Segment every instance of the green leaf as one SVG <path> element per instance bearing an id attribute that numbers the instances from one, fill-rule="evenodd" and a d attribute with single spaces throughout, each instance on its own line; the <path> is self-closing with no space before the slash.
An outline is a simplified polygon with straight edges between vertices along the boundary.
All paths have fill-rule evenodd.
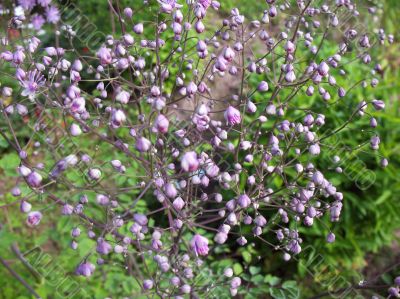
<path id="1" fill-rule="evenodd" d="M 244 251 L 243 253 L 242 251 L 242 256 L 243 258 L 246 263 L 250 263 L 252 258 L 250 253 L 248 251 Z"/>
<path id="2" fill-rule="evenodd" d="M 253 275 L 255 275 L 259 273 L 260 273 L 261 269 L 260 267 L 250 266 L 249 268 L 249 272 Z"/>
<path id="3" fill-rule="evenodd" d="M 264 282 L 270 284 L 268 285 L 274 286 L 280 283 L 281 279 L 279 277 L 273 276 L 269 274 L 264 277 Z"/>
<path id="4" fill-rule="evenodd" d="M 233 270 L 235 275 L 238 275 L 242 273 L 243 272 L 243 268 L 240 263 L 235 263 L 233 266 Z"/>

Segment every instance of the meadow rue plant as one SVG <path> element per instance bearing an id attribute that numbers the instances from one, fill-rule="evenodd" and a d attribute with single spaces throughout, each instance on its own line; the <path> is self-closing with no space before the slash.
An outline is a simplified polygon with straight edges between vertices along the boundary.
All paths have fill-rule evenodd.
<path id="1" fill-rule="evenodd" d="M 372 116 L 375 111 L 385 110 L 384 101 L 373 97 L 373 88 L 378 84 L 379 62 L 374 60 L 372 48 L 393 42 L 393 37 L 381 29 L 376 32 L 358 32 L 353 22 L 341 17 L 344 12 L 363 19 L 363 11 L 351 0 L 321 1 L 265 1 L 265 11 L 255 20 L 247 20 L 236 7 L 218 25 L 206 20 L 221 7 L 219 2 L 208 0 L 178 1 L 172 0 L 144 1 L 144 6 L 152 6 L 147 19 L 141 20 L 135 16 L 136 7 L 121 7 L 118 0 L 111 10 L 120 25 L 119 32 L 107 36 L 97 51 L 84 53 L 74 47 L 74 31 L 63 25 L 61 10 L 51 0 L 23 1 L 1 11 L 9 20 L 9 29 L 21 32 L 17 37 L 2 36 L 0 51 L 2 74 L 14 79 L 14 86 L 1 86 L 2 135 L 21 157 L 14 195 L 20 202 L 21 212 L 26 214 L 26 224 L 33 228 L 45 224 L 50 212 L 79 220 L 71 233 L 71 248 L 76 250 L 83 238 L 91 239 L 92 247 L 75 267 L 75 274 L 86 277 L 102 276 L 98 268 L 117 267 L 122 271 L 129 269 L 145 293 L 165 297 L 190 295 L 206 297 L 221 285 L 234 297 L 241 288 L 242 278 L 230 268 L 225 268 L 205 282 L 196 279 L 209 261 L 220 259 L 226 246 L 255 246 L 255 242 L 267 245 L 270 250 L 280 251 L 284 260 L 301 253 L 304 243 L 298 227 L 306 228 L 322 221 L 326 226 L 326 242 L 333 243 L 340 235 L 331 231 L 329 222 L 339 222 L 341 214 L 346 207 L 346 199 L 330 178 L 331 170 L 342 173 L 337 165 L 341 149 L 332 150 L 331 138 L 351 129 L 366 140 L 359 147 L 372 148 L 371 154 L 379 155 L 380 137 L 372 130 L 359 129 L 365 127 L 377 128 L 379 120 Z M 357 64 L 366 69 L 364 82 L 347 82 L 346 65 Z M 325 58 L 320 54 L 325 41 L 339 34 L 343 40 Z M 46 23 L 57 26 L 54 45 L 38 34 Z M 324 114 L 329 110 L 337 110 L 347 114 L 347 121 L 337 126 Z M 352 94 L 358 88 L 368 89 L 368 98 L 356 103 Z M 19 135 L 21 126 L 28 126 L 33 132 L 28 139 Z M 30 192 L 29 203 L 17 187 L 25 183 Z M 235 85 L 226 95 L 219 91 L 230 82 Z M 389 293 L 398 294 L 398 278 Z M 389 162 L 381 156 L 383 168 Z M 60 209 L 48 209 L 56 204 Z"/>

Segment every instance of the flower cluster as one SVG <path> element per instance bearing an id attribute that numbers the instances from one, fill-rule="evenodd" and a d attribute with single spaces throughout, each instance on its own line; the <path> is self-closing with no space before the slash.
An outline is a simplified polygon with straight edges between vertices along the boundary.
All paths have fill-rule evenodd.
<path id="1" fill-rule="evenodd" d="M 357 103 L 351 93 L 355 88 L 372 89 L 378 84 L 379 63 L 374 66 L 363 82 L 355 84 L 346 82 L 346 65 L 356 62 L 367 69 L 371 66 L 374 40 L 381 44 L 393 42 L 393 37 L 380 30 L 377 37 L 367 32 L 358 32 L 349 24 L 341 24 L 340 11 L 359 15 L 357 6 L 349 0 L 322 5 L 300 0 L 279 6 L 270 0 L 259 20 L 247 21 L 238 8 L 233 9 L 217 30 L 207 24 L 206 17 L 220 8 L 220 2 L 208 0 L 188 1 L 185 5 L 173 0 L 157 2 L 154 16 L 149 20 L 137 20 L 133 8 L 111 7 L 121 21 L 120 35 L 109 35 L 97 52 L 84 55 L 71 47 L 74 37 L 65 32 L 65 42 L 56 46 L 43 43 L 30 28 L 39 29 L 46 23 L 57 23 L 60 19 L 59 9 L 48 0 L 21 0 L 17 10 L 25 13 L 11 16 L 18 28 L 29 33 L 11 43 L 5 36 L 0 51 L 1 62 L 11 69 L 18 86 L 1 86 L 1 105 L 8 139 L 21 158 L 18 184 L 26 183 L 31 193 L 23 195 L 17 184 L 11 193 L 20 200 L 21 212 L 27 213 L 27 224 L 32 227 L 42 224 L 50 212 L 45 205 L 60 205 L 56 213 L 79 220 L 71 232 L 71 249 L 77 249 L 81 239 L 87 236 L 93 243 L 92 249 L 76 267 L 76 274 L 87 277 L 95 275 L 98 268 L 111 266 L 113 259 L 135 266 L 144 292 L 154 292 L 163 297 L 191 294 L 208 294 L 217 286 L 228 282 L 231 295 L 236 295 L 243 281 L 228 267 L 211 286 L 199 285 L 197 279 L 206 258 L 216 259 L 224 246 L 246 246 L 256 240 L 281 252 L 284 260 L 302 252 L 303 240 L 298 227 L 311 227 L 317 222 L 338 222 L 345 205 L 344 196 L 330 178 L 332 169 L 341 174 L 340 153 L 331 150 L 330 138 L 349 128 L 349 124 L 369 118 L 366 125 L 374 129 L 378 124 L 373 111 L 384 109 L 384 101 L 369 96 Z M 343 41 L 327 57 L 322 50 L 330 35 L 321 33 L 331 30 L 343 35 Z M 337 128 L 325 114 L 328 109 L 341 110 L 347 106 L 348 119 Z M 18 129 L 25 120 L 36 133 L 26 138 L 20 137 Z M 373 131 L 365 138 L 375 152 L 379 150 L 380 138 Z M 327 231 L 326 242 L 335 242 L 335 233 Z M 389 162 L 383 158 L 382 167 Z M 338 28 L 349 27 L 343 32 Z"/>

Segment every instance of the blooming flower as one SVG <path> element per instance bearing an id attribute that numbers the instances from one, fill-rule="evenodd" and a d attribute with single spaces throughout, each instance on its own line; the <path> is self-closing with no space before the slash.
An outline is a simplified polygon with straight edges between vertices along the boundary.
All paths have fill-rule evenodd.
<path id="1" fill-rule="evenodd" d="M 34 14 L 31 18 L 31 22 L 34 29 L 38 31 L 39 30 L 40 30 L 45 23 L 45 20 L 43 16 L 38 14 Z"/>
<path id="2" fill-rule="evenodd" d="M 197 255 L 207 255 L 209 250 L 208 245 L 208 239 L 198 234 L 195 234 L 190 243 L 190 245 L 192 249 L 195 253 Z"/>
<path id="3" fill-rule="evenodd" d="M 23 80 L 20 80 L 20 85 L 24 88 L 22 92 L 22 96 L 28 96 L 31 98 L 35 96 L 41 86 L 42 87 L 45 83 L 45 79 L 43 75 L 36 69 L 28 72 Z"/>
<path id="4" fill-rule="evenodd" d="M 25 10 L 29 10 L 33 9 L 36 3 L 36 0 L 18 0 L 18 4 Z"/>
<path id="5" fill-rule="evenodd" d="M 45 11 L 47 21 L 54 24 L 58 22 L 60 19 L 60 14 L 58 8 L 54 6 L 50 6 L 46 8 L 46 13 Z"/>
<path id="6" fill-rule="evenodd" d="M 229 125 L 233 125 L 238 124 L 241 122 L 241 118 L 240 111 L 233 107 L 234 106 L 229 106 L 226 111 L 225 110 L 224 116 Z"/>

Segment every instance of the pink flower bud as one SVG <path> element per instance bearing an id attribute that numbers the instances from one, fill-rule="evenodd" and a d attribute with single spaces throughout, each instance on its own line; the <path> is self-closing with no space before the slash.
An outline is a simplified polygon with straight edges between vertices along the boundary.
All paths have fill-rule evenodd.
<path id="1" fill-rule="evenodd" d="M 168 130 L 169 125 L 169 121 L 164 115 L 160 114 L 156 117 L 156 119 L 154 125 L 157 131 L 161 133 L 166 133 Z"/>
<path id="2" fill-rule="evenodd" d="M 33 211 L 29 213 L 28 212 L 27 220 L 26 222 L 28 226 L 32 226 L 30 227 L 37 226 L 39 224 L 42 218 L 42 214 L 38 211 Z"/>
<path id="3" fill-rule="evenodd" d="M 181 166 L 184 171 L 188 172 L 192 172 L 197 170 L 199 166 L 199 162 L 197 158 L 197 154 L 193 151 L 189 152 L 186 152 L 183 156 L 181 160 Z"/>
<path id="4" fill-rule="evenodd" d="M 97 57 L 99 58 L 100 62 L 102 65 L 106 65 L 111 64 L 112 60 L 112 57 L 110 49 L 106 48 L 107 47 L 102 47 L 97 53 Z"/>
<path id="5" fill-rule="evenodd" d="M 233 125 L 238 124 L 241 122 L 241 118 L 240 111 L 233 107 L 234 106 L 229 106 L 225 112 L 224 115 L 225 119 L 229 125 Z"/>
<path id="6" fill-rule="evenodd" d="M 261 81 L 258 86 L 257 89 L 257 90 L 261 92 L 265 92 L 268 91 L 269 87 L 267 82 L 263 81 Z"/>
<path id="7" fill-rule="evenodd" d="M 237 202 L 240 207 L 244 208 L 248 207 L 251 203 L 251 199 L 245 194 L 238 196 Z"/>
<path id="8" fill-rule="evenodd" d="M 129 18 L 132 18 L 133 14 L 133 10 L 129 7 L 126 7 L 124 10 L 124 15 Z"/>
<path id="9" fill-rule="evenodd" d="M 319 74 L 323 77 L 327 76 L 329 72 L 329 68 L 330 69 L 327 63 L 323 61 L 324 62 L 321 62 L 317 69 Z"/>
<path id="10" fill-rule="evenodd" d="M 197 88 L 198 89 L 196 84 L 192 81 L 193 82 L 190 82 L 186 88 L 187 93 L 189 96 L 195 94 L 197 92 Z"/>
<path id="11" fill-rule="evenodd" d="M 144 137 L 141 137 L 137 138 L 135 147 L 136 147 L 137 150 L 141 152 L 146 152 L 150 149 L 151 145 L 151 142 L 147 139 Z"/>
<path id="12" fill-rule="evenodd" d="M 196 234 L 192 239 L 190 243 L 190 245 L 192 249 L 195 253 L 197 255 L 207 255 L 209 250 L 208 245 L 208 239 L 198 234 Z"/>
<path id="13" fill-rule="evenodd" d="M 70 128 L 70 132 L 72 136 L 77 136 L 81 135 L 82 131 L 79 125 L 77 124 L 72 124 Z"/>
<path id="14" fill-rule="evenodd" d="M 28 184 L 33 188 L 37 188 L 40 187 L 42 180 L 42 176 L 38 173 L 34 171 L 28 175 L 26 179 Z"/>
<path id="15" fill-rule="evenodd" d="M 28 202 L 24 200 L 22 201 L 21 202 L 20 207 L 20 211 L 24 213 L 27 213 L 31 211 L 32 205 Z"/>
<path id="16" fill-rule="evenodd" d="M 201 33 L 204 32 L 205 28 L 205 27 L 201 20 L 198 20 L 195 24 L 195 29 L 197 33 Z"/>
<path id="17" fill-rule="evenodd" d="M 235 53 L 230 47 L 226 47 L 223 56 L 228 62 L 230 62 L 234 59 L 235 55 Z"/>
<path id="18" fill-rule="evenodd" d="M 177 197 L 173 202 L 173 205 L 175 209 L 180 210 L 184 207 L 185 203 L 181 197 Z"/>
<path id="19" fill-rule="evenodd" d="M 176 197 L 178 192 L 177 191 L 175 187 L 172 183 L 167 183 L 166 185 L 165 183 L 164 190 L 165 194 L 170 198 L 174 198 Z"/>
<path id="20" fill-rule="evenodd" d="M 79 275 L 83 276 L 88 277 L 92 275 L 95 269 L 95 266 L 92 264 L 88 262 L 83 262 L 85 263 L 81 263 L 77 268 L 75 272 L 78 276 Z"/>
<path id="21" fill-rule="evenodd" d="M 134 25 L 133 30 L 135 33 L 139 35 L 143 33 L 144 27 L 143 29 L 143 24 L 141 23 L 137 23 L 139 24 Z"/>

